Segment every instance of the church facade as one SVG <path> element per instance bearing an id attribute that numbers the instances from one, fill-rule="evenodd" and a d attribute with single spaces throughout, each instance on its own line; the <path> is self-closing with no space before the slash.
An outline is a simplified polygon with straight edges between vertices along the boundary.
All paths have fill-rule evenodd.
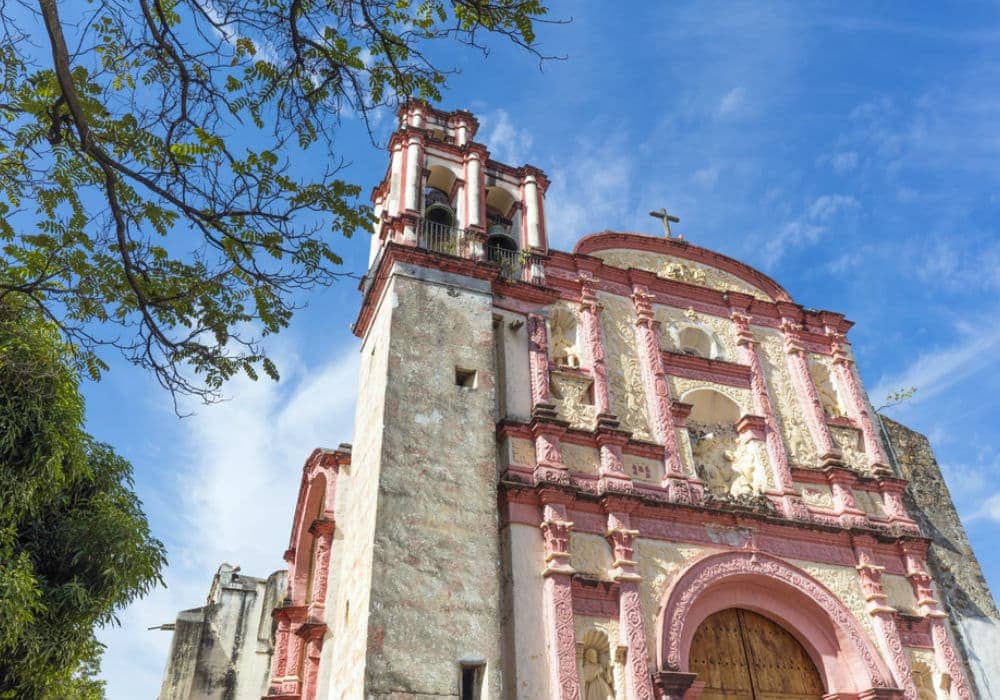
<path id="1" fill-rule="evenodd" d="M 468 111 L 443 112 L 414 101 L 401 109 L 385 178 L 372 193 L 378 221 L 354 332 L 363 340 L 353 445 L 315 452 L 306 460 L 291 529 L 284 594 L 245 619 L 255 632 L 220 644 L 231 657 L 251 637 L 256 666 L 240 675 L 224 664 L 209 671 L 195 658 L 206 637 L 175 643 L 161 698 L 413 698 L 606 700 L 723 698 L 930 699 L 991 697 L 989 670 L 997 668 L 998 615 L 924 437 L 875 414 L 863 387 L 847 337 L 852 324 L 839 313 L 802 308 L 776 281 L 738 261 L 670 236 L 667 212 L 661 212 L 667 237 L 607 231 L 582 238 L 571 253 L 549 248 L 545 212 L 546 176 L 536 168 L 497 163 L 476 139 L 477 120 Z"/>

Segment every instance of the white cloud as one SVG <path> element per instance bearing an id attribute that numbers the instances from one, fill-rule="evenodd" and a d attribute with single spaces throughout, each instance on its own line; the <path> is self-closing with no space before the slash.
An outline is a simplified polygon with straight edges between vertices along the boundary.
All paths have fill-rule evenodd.
<path id="1" fill-rule="evenodd" d="M 712 189 L 717 184 L 720 173 L 718 166 L 709 166 L 698 170 L 692 174 L 691 179 L 692 183 L 707 189 Z"/>
<path id="2" fill-rule="evenodd" d="M 859 155 L 856 151 L 852 150 L 823 155 L 818 160 L 818 165 L 828 164 L 836 174 L 844 174 L 853 170 L 858 166 L 860 160 Z"/>
<path id="3" fill-rule="evenodd" d="M 717 116 L 724 117 L 734 114 L 741 110 L 745 102 L 746 94 L 745 88 L 741 87 L 737 87 L 727 92 L 720 101 L 717 111 Z"/>
<path id="4" fill-rule="evenodd" d="M 837 194 L 826 194 L 817 197 L 809 203 L 802 215 L 780 227 L 765 243 L 763 252 L 765 264 L 773 266 L 789 251 L 814 243 L 823 235 L 837 218 L 861 210 L 861 204 L 853 196 Z"/>
<path id="5" fill-rule="evenodd" d="M 531 133 L 516 127 L 507 111 L 499 109 L 494 112 L 481 117 L 483 131 L 490 130 L 484 141 L 491 152 L 491 156 L 497 161 L 510 165 L 517 166 L 526 162 L 532 150 L 533 139 Z"/>
<path id="6" fill-rule="evenodd" d="M 837 215 L 846 211 L 860 209 L 860 203 L 853 196 L 834 194 L 832 195 L 823 195 L 815 199 L 809 207 L 807 211 L 809 219 L 820 222 L 825 222 L 829 221 Z"/>
<path id="7" fill-rule="evenodd" d="M 914 361 L 896 373 L 881 377 L 872 394 L 873 400 L 876 404 L 880 398 L 902 387 L 917 387 L 918 391 L 904 406 L 909 409 L 945 392 L 972 375 L 996 362 L 997 353 L 1000 349 L 1000 319 L 994 318 L 991 323 L 986 313 L 980 325 L 973 329 L 962 323 L 956 323 L 953 335 L 955 342 L 950 346 L 928 351 L 919 355 Z"/>
<path id="8" fill-rule="evenodd" d="M 635 166 L 634 158 L 617 138 L 596 144 L 592 142 L 578 142 L 572 161 L 550 173 L 552 184 L 547 194 L 545 203 L 547 231 L 550 245 L 562 249 L 570 249 L 583 235 L 607 229 L 616 230 L 627 230 L 630 223 L 637 220 L 637 209 L 631 205 Z"/>
<path id="9" fill-rule="evenodd" d="M 352 342 L 340 356 L 317 368 L 307 367 L 291 353 L 278 351 L 274 354 L 285 375 L 281 382 L 236 380 L 226 386 L 230 401 L 198 409 L 198 414 L 184 420 L 186 442 L 177 448 L 176 477 L 162 479 L 177 510 L 176 527 L 166 535 L 170 565 L 164 573 L 167 585 L 127 609 L 122 616 L 123 627 L 102 630 L 100 636 L 107 646 L 101 675 L 108 680 L 109 698 L 151 697 L 157 693 L 169 651 L 170 634 L 146 628 L 173 621 L 178 611 L 203 604 L 213 573 L 222 561 L 240 565 L 246 575 L 265 576 L 284 566 L 281 556 L 287 546 L 302 464 L 315 446 L 333 447 L 351 438 L 356 390 L 358 354 Z"/>

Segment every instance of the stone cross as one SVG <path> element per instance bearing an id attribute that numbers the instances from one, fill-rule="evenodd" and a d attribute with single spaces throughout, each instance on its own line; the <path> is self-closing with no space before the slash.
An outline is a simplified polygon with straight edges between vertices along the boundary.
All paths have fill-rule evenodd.
<path id="1" fill-rule="evenodd" d="M 673 238 L 670 226 L 670 222 L 679 223 L 679 218 L 673 215 L 668 214 L 665 208 L 663 208 L 657 211 L 649 211 L 650 216 L 661 219 L 666 238 Z"/>

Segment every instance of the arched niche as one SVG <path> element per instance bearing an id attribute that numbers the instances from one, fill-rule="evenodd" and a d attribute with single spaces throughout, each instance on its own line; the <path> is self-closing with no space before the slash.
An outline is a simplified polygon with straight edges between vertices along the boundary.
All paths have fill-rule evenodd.
<path id="1" fill-rule="evenodd" d="M 580 332 L 576 310 L 568 306 L 562 305 L 555 305 L 549 314 L 548 327 L 550 357 L 557 366 L 576 368 L 581 367 Z"/>
<path id="2" fill-rule="evenodd" d="M 689 390 L 680 400 L 693 406 L 686 421 L 695 473 L 704 482 L 706 490 L 714 497 L 723 498 L 751 496 L 762 493 L 767 484 L 767 479 L 759 443 L 754 441 L 751 435 L 738 433 L 738 423 L 744 413 L 737 403 L 720 392 L 709 388 Z"/>
<path id="3" fill-rule="evenodd" d="M 697 630 L 710 615 L 729 608 L 742 608 L 766 617 L 787 631 L 806 652 L 820 674 L 827 693 L 849 696 L 874 689 L 883 691 L 878 697 L 902 697 L 899 687 L 856 618 L 832 592 L 805 572 L 775 557 L 758 552 L 735 551 L 707 555 L 693 562 L 673 580 L 665 594 L 658 618 L 657 656 L 659 667 L 662 671 L 690 672 L 690 650 Z"/>
<path id="4" fill-rule="evenodd" d="M 457 178 L 454 172 L 442 165 L 434 165 L 429 168 L 425 184 L 424 197 L 424 219 L 440 226 L 451 227 L 456 226 L 458 222 L 452 200 L 454 185 Z"/>
<path id="5" fill-rule="evenodd" d="M 293 604 L 298 605 L 308 604 L 313 594 L 315 536 L 311 531 L 312 522 L 324 516 L 326 508 L 327 482 L 325 473 L 319 472 L 309 479 L 304 501 L 299 512 L 294 545 L 295 557 L 290 568 L 290 591 Z"/>
<path id="6" fill-rule="evenodd" d="M 837 385 L 827 365 L 821 362 L 810 360 L 809 369 L 822 409 L 827 417 L 839 418 L 846 415 Z"/>
<path id="7" fill-rule="evenodd" d="M 710 334 L 698 327 L 694 326 L 687 326 L 679 330 L 678 335 L 678 345 L 682 353 L 696 356 L 708 359 L 714 359 L 715 353 L 713 347 L 715 344 L 713 339 Z"/>

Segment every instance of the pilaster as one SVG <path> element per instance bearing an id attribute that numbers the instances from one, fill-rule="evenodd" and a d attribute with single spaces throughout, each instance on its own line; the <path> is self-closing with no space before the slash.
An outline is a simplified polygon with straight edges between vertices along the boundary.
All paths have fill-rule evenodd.
<path id="1" fill-rule="evenodd" d="M 647 403 L 649 407 L 653 432 L 656 439 L 664 448 L 664 483 L 671 501 L 686 503 L 691 502 L 691 496 L 683 466 L 681 462 L 666 375 L 663 365 L 662 353 L 651 304 L 653 297 L 643 285 L 634 285 L 632 297 L 637 316 L 636 327 L 637 346 L 641 365 Z"/>
<path id="2" fill-rule="evenodd" d="M 846 336 L 834 327 L 826 326 L 826 332 L 830 342 L 835 374 L 839 385 L 844 389 L 848 397 L 848 409 L 851 417 L 861 428 L 869 468 L 875 472 L 889 469 L 889 460 L 875 429 L 872 417 L 869 412 L 867 401 L 853 368 L 853 361 L 850 356 Z"/>
<path id="3" fill-rule="evenodd" d="M 826 416 L 810 372 L 805 350 L 801 340 L 799 327 L 789 318 L 783 318 L 781 328 L 784 338 L 788 369 L 818 454 L 823 466 L 842 464 L 842 453 L 835 443 L 826 422 Z"/>
<path id="4" fill-rule="evenodd" d="M 934 597 L 934 583 L 925 566 L 928 547 L 926 541 L 914 540 L 902 540 L 900 544 L 907 572 L 906 576 L 913 590 L 919 613 L 929 621 L 937 671 L 947 688 L 949 697 L 962 700 L 971 700 L 974 696 L 961 659 L 948 629 L 947 616 L 939 607 L 939 603 Z"/>
<path id="5" fill-rule="evenodd" d="M 887 605 L 887 598 L 881 580 L 884 567 L 875 565 L 873 551 L 875 539 L 868 535 L 854 535 L 851 540 L 866 602 L 867 613 L 872 617 L 877 637 L 877 641 L 888 661 L 899 687 L 903 689 L 906 698 L 916 700 L 917 696 L 908 655 L 903 648 L 901 635 L 896 620 L 896 610 Z"/>
<path id="6" fill-rule="evenodd" d="M 784 446 L 768 391 L 765 377 L 757 348 L 757 341 L 750 327 L 750 317 L 740 308 L 733 305 L 731 315 L 737 329 L 737 344 L 743 363 L 751 368 L 751 391 L 755 412 L 763 417 L 766 425 L 765 443 L 774 484 L 781 497 L 780 505 L 782 513 L 787 517 L 809 520 L 808 510 L 794 486 Z M 731 295 L 731 302 L 735 300 L 736 295 Z"/>
<path id="7" fill-rule="evenodd" d="M 853 492 L 853 487 L 857 481 L 857 476 L 849 470 L 841 466 L 828 466 L 825 470 L 828 482 L 831 488 L 833 504 L 833 509 L 837 514 L 841 524 L 845 527 L 865 527 L 868 523 L 867 514 L 857 507 Z"/>
<path id="8" fill-rule="evenodd" d="M 638 573 L 634 550 L 635 539 L 640 532 L 630 528 L 630 518 L 624 501 L 614 498 L 605 498 L 603 502 L 608 521 L 606 537 L 613 551 L 612 576 L 619 584 L 619 606 L 621 643 L 628 647 L 626 677 L 626 696 L 638 700 L 653 700 L 654 696 L 648 665 L 648 654 L 639 589 L 641 577 Z"/>
<path id="9" fill-rule="evenodd" d="M 584 334 L 584 343 L 589 361 L 594 384 L 594 400 L 598 415 L 611 415 L 611 409 L 607 371 L 600 318 L 601 307 L 598 301 L 595 283 L 592 274 L 582 272 L 579 276 L 581 288 L 581 324 Z"/>
<path id="10" fill-rule="evenodd" d="M 543 598 L 550 677 L 551 697 L 555 700 L 580 700 L 579 683 L 576 660 L 574 618 L 571 582 L 571 575 L 575 572 L 570 563 L 569 540 L 573 523 L 567 519 L 566 504 L 572 498 L 566 494 L 552 490 L 543 490 L 540 495 L 543 505 L 543 519 L 541 525 L 545 556 L 543 575 Z"/>

